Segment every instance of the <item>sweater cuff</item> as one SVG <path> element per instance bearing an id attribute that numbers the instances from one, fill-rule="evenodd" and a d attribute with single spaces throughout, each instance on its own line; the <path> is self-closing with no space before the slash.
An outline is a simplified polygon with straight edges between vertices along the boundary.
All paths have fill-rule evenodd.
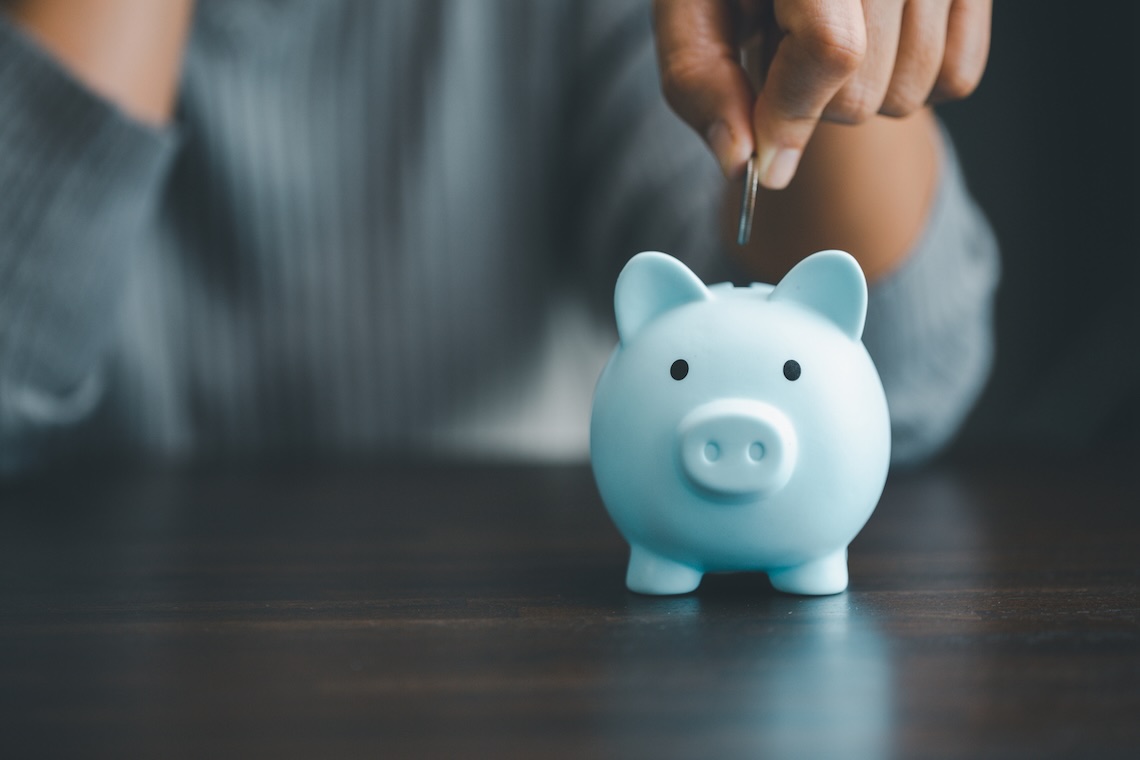
<path id="1" fill-rule="evenodd" d="M 865 343 L 880 371 L 891 412 L 895 462 L 913 463 L 935 452 L 956 432 L 981 391 L 989 373 L 993 354 L 992 324 L 993 296 L 999 277 L 998 245 L 987 220 L 968 192 L 952 142 L 943 129 L 943 152 L 939 184 L 925 230 L 904 265 L 870 288 Z"/>
<path id="2" fill-rule="evenodd" d="M 148 128 L 90 91 L 25 34 L 0 14 L 0 197 L 0 393 L 26 387 L 60 398 L 84 386 L 105 344 L 131 255 L 145 223 L 151 219 L 159 190 L 177 143 L 173 131 Z"/>

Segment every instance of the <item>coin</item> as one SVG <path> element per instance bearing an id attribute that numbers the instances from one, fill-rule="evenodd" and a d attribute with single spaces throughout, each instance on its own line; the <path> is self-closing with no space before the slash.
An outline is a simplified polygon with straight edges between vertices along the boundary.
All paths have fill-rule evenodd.
<path id="1" fill-rule="evenodd" d="M 742 246 L 747 244 L 750 238 L 758 189 L 758 176 L 756 170 L 756 157 L 754 154 L 748 161 L 743 180 L 737 242 Z"/>

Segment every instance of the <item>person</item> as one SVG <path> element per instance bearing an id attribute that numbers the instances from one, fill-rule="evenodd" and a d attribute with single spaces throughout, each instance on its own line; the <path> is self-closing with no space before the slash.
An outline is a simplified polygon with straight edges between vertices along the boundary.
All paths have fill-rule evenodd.
<path id="1" fill-rule="evenodd" d="M 612 343 L 612 285 L 624 261 L 641 249 L 669 250 L 705 274 L 724 270 L 718 226 L 726 184 L 756 147 L 767 187 L 758 204 L 754 245 L 731 262 L 738 272 L 769 280 L 815 248 L 847 247 L 873 282 L 865 340 L 880 369 L 891 409 L 897 461 L 919 461 L 947 441 L 980 390 L 990 361 L 990 312 L 997 275 L 996 248 L 984 217 L 968 196 L 949 141 L 925 107 L 919 80 L 944 83 L 947 97 L 964 96 L 981 74 L 989 19 L 981 2 L 897 3 L 854 2 L 660 3 L 655 10 L 657 42 L 668 100 L 709 140 L 720 168 L 661 98 L 648 8 L 640 2 L 268 2 L 264 0 L 23 0 L 0 5 L 0 468 L 15 474 L 72 457 L 237 459 L 270 456 L 436 452 L 563 459 L 584 456 L 592 383 Z M 749 127 L 751 93 L 742 72 L 726 66 L 739 29 L 764 29 L 774 54 Z M 820 29 L 854 34 L 835 45 Z M 860 125 L 816 124 L 821 117 Z"/>

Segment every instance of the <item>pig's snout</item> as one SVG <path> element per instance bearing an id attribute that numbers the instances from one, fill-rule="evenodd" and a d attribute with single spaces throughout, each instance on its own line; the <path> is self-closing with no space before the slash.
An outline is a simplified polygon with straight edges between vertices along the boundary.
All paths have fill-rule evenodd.
<path id="1" fill-rule="evenodd" d="M 771 495 L 787 483 L 794 469 L 797 456 L 797 441 L 794 429 L 787 417 L 776 407 L 762 402 L 745 399 L 722 399 L 699 406 L 683 418 L 679 426 L 680 462 L 682 470 L 693 483 L 717 495 L 735 497 Z"/>

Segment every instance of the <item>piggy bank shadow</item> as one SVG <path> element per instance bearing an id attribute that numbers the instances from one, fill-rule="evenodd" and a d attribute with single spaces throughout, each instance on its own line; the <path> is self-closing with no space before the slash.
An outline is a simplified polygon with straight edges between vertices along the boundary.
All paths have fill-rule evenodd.
<path id="1" fill-rule="evenodd" d="M 756 599 L 779 598 L 788 596 L 774 589 L 763 572 L 733 572 L 731 573 L 709 573 L 704 576 L 700 586 L 693 594 L 704 601 L 705 605 L 725 603 L 751 598 Z"/>

